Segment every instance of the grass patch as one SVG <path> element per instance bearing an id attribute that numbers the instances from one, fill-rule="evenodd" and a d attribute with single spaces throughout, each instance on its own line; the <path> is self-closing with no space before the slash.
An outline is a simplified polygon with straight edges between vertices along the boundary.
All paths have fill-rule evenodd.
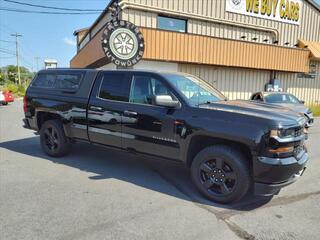
<path id="1" fill-rule="evenodd" d="M 314 106 L 310 106 L 310 108 L 312 111 L 314 116 L 320 116 L 320 105 L 312 105 Z"/>

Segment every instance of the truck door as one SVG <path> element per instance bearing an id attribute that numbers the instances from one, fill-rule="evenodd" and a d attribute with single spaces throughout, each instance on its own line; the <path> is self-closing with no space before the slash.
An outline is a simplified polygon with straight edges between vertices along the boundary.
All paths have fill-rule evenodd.
<path id="1" fill-rule="evenodd" d="M 178 159 L 180 150 L 178 142 L 176 140 L 176 134 L 175 117 L 177 110 L 154 105 L 153 100 L 154 95 L 166 95 L 171 94 L 169 90 L 158 76 L 150 73 L 133 73 L 129 101 L 126 105 L 122 121 L 122 125 L 123 147 L 132 150 L 139 152 L 173 159 Z"/>
<path id="2" fill-rule="evenodd" d="M 104 145 L 118 148 L 122 148 L 122 136 L 121 125 L 123 112 L 126 110 L 126 102 L 128 102 L 131 82 L 130 74 L 123 72 L 117 72 L 108 71 L 104 72 L 101 72 L 96 81 L 91 94 L 88 106 L 88 135 L 91 142 Z"/>

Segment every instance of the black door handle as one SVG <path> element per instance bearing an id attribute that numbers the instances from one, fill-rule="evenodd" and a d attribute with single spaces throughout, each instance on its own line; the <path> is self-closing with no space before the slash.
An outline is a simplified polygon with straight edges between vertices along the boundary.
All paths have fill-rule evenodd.
<path id="1" fill-rule="evenodd" d="M 129 111 L 125 110 L 127 111 L 124 111 L 124 115 L 130 117 L 136 116 L 139 114 L 137 112 Z"/>
<path id="2" fill-rule="evenodd" d="M 95 111 L 102 112 L 103 110 L 103 108 L 101 107 L 94 106 L 90 106 L 90 110 Z"/>

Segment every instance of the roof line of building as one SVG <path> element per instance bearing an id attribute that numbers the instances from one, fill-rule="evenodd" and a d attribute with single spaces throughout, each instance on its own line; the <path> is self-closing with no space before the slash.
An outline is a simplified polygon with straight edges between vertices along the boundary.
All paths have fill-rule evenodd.
<path id="1" fill-rule="evenodd" d="M 104 10 L 95 21 L 89 28 L 89 31 L 91 31 L 100 21 L 105 15 L 106 14 L 108 13 L 108 10 L 113 3 L 119 0 L 110 0 L 110 1 Z"/>
<path id="2" fill-rule="evenodd" d="M 320 5 L 316 2 L 313 0 L 305 0 L 308 2 L 312 5 L 319 11 L 320 11 Z"/>
<path id="3" fill-rule="evenodd" d="M 86 27 L 84 28 L 78 29 L 74 31 L 73 35 L 76 35 L 80 32 L 84 31 L 88 31 L 90 28 L 90 27 Z"/>
<path id="4" fill-rule="evenodd" d="M 109 8 L 114 2 L 119 1 L 117 0 L 110 0 L 110 1 L 104 10 L 95 21 L 91 26 L 86 29 L 88 29 L 88 33 L 86 35 L 96 26 L 105 15 L 106 14 L 107 14 Z M 320 12 L 320 5 L 316 2 L 313 0 L 304 0 L 309 3 L 314 7 Z M 76 29 L 75 34 L 77 31 Z M 120 1 L 122 0 L 119 0 Z"/>

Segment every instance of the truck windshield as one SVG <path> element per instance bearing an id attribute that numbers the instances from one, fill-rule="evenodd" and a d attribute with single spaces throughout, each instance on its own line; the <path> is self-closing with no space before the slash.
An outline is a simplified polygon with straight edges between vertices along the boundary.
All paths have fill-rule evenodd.
<path id="1" fill-rule="evenodd" d="M 203 80 L 194 76 L 188 75 L 166 74 L 165 75 L 168 81 L 175 85 L 178 90 L 181 94 L 185 96 L 188 102 L 192 106 L 199 106 L 199 105 L 222 101 L 226 99 L 224 95 L 216 89 L 211 86 Z"/>
<path id="2" fill-rule="evenodd" d="M 271 94 L 265 97 L 265 101 L 268 103 L 275 103 L 294 104 L 299 104 L 300 102 L 296 97 L 290 94 L 286 94 L 285 93 L 281 94 Z"/>

